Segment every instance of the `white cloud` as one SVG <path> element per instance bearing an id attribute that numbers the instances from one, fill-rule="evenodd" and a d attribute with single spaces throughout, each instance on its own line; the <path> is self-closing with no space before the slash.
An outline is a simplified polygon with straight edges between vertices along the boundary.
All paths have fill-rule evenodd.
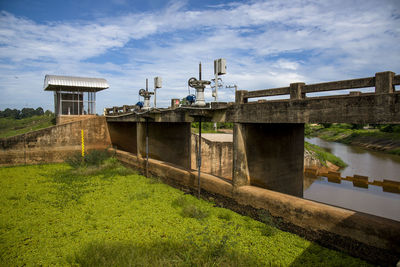
<path id="1" fill-rule="evenodd" d="M 109 106 L 127 104 L 137 101 L 136 91 L 144 86 L 144 79 L 160 75 L 164 81 L 164 88 L 159 91 L 158 102 L 168 106 L 171 97 L 184 97 L 187 93 L 187 78 L 197 75 L 197 62 L 203 61 L 204 77 L 211 79 L 213 58 L 226 57 L 228 64 L 228 74 L 222 77 L 226 84 L 236 83 L 240 88 L 249 90 L 273 87 L 286 86 L 291 82 L 303 81 L 308 83 L 369 76 L 379 71 L 389 70 L 398 71 L 400 67 L 400 9 L 396 1 L 279 1 L 255 1 L 222 5 L 212 8 L 193 10 L 181 1 L 170 2 L 164 10 L 123 15 L 118 17 L 101 18 L 91 22 L 56 22 L 43 24 L 5 12 L 0 13 L 0 99 L 13 99 L 0 101 L 0 109 L 11 103 L 22 104 L 24 98 L 33 99 L 37 105 L 49 105 L 53 97 L 40 92 L 45 73 L 105 77 L 111 85 L 110 90 L 102 92 L 99 97 L 98 112 L 102 110 L 103 105 Z M 221 91 L 221 101 L 232 101 L 234 94 L 230 91 Z M 118 52 L 123 59 L 121 64 L 115 61 L 111 52 Z"/>

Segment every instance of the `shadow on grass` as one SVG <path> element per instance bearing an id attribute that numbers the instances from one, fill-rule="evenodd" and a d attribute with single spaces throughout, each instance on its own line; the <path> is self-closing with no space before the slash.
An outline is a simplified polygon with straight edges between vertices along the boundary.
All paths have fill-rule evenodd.
<path id="1" fill-rule="evenodd" d="M 193 244 L 187 243 L 178 243 L 170 242 L 158 242 L 142 245 L 126 242 L 94 242 L 87 245 L 83 250 L 69 258 L 68 261 L 71 265 L 90 266 L 261 266 L 262 264 L 256 259 L 231 250 L 227 247 L 223 247 L 216 245 L 205 247 L 199 247 Z"/>
<path id="2" fill-rule="evenodd" d="M 295 259 L 290 265 L 290 267 L 302 266 L 346 266 L 351 267 L 374 266 L 369 263 L 361 261 L 360 259 L 354 258 L 346 254 L 338 252 L 334 253 L 328 253 L 326 248 L 320 246 L 312 242 L 304 251 L 304 252 Z"/>
<path id="3" fill-rule="evenodd" d="M 323 265 L 328 262 L 330 266 L 344 266 L 344 262 L 346 266 L 373 266 L 373 264 L 380 266 L 395 266 L 400 256 L 398 244 L 399 234 L 389 230 L 381 233 L 383 240 L 388 240 L 386 245 L 392 249 L 384 249 L 362 243 L 349 237 L 341 236 L 335 233 L 342 231 L 344 226 L 351 227 L 357 222 L 362 221 L 363 215 L 357 213 L 345 219 L 335 226 L 327 231 L 309 232 L 304 231 L 301 235 L 305 235 L 310 240 L 316 242 L 311 244 L 292 262 L 291 266 L 304 266 L 304 263 L 312 261 L 317 265 Z M 371 233 L 364 230 L 364 235 L 370 235 L 370 238 L 376 238 L 374 230 L 374 225 L 369 225 Z M 323 247 L 336 250 L 334 253 L 328 253 Z M 389 223 L 387 229 L 391 228 Z M 391 236 L 382 236 L 388 234 Z"/>

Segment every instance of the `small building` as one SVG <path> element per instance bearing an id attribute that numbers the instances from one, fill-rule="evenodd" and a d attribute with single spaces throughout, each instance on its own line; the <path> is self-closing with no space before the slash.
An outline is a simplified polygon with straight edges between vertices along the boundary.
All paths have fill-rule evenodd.
<path id="1" fill-rule="evenodd" d="M 101 78 L 74 77 L 70 76 L 46 75 L 44 81 L 44 91 L 54 91 L 54 108 L 57 120 L 57 124 L 75 120 L 82 119 L 82 116 L 91 116 L 96 115 L 96 92 L 109 88 L 109 85 L 105 79 Z"/>

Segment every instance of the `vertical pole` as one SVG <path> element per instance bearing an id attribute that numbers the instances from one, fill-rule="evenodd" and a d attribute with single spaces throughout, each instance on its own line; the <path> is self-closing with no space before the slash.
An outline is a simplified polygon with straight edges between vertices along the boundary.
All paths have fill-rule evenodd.
<path id="1" fill-rule="evenodd" d="M 81 130 L 81 148 L 82 162 L 84 161 L 85 152 L 84 149 L 84 132 L 82 128 Z"/>
<path id="2" fill-rule="evenodd" d="M 26 155 L 26 134 L 24 134 L 24 164 L 26 165 L 27 164 Z"/>
<path id="3" fill-rule="evenodd" d="M 198 198 L 200 198 L 200 193 L 201 189 L 200 184 L 200 177 L 201 161 L 201 129 L 201 123 L 202 121 L 200 116 L 199 125 L 199 137 L 198 154 L 198 159 L 197 157 L 198 165 L 197 163 L 198 167 Z"/>
<path id="4" fill-rule="evenodd" d="M 154 108 L 156 108 L 156 88 L 154 88 Z"/>
<path id="5" fill-rule="evenodd" d="M 218 98 L 217 99 L 218 83 L 218 62 L 216 62 L 215 75 L 215 102 L 217 102 Z M 214 129 L 217 133 L 217 124 L 218 123 L 214 122 Z"/>
<path id="6" fill-rule="evenodd" d="M 199 62 L 199 80 L 203 79 L 202 78 L 202 74 L 201 71 L 202 73 L 201 68 L 201 62 Z"/>
<path id="7" fill-rule="evenodd" d="M 148 136 L 148 118 L 146 118 L 146 175 L 147 179 L 149 177 L 148 172 L 148 165 L 149 151 Z"/>
<path id="8" fill-rule="evenodd" d="M 215 78 L 215 102 L 217 102 L 218 98 L 217 99 L 218 84 L 218 74 L 216 69 Z"/>
<path id="9" fill-rule="evenodd" d="M 60 102 L 59 109 L 59 114 L 57 115 L 62 115 L 62 94 L 60 90 L 59 93 L 59 104 Z"/>
<path id="10" fill-rule="evenodd" d="M 72 92 L 72 114 L 75 115 L 75 94 L 76 93 Z"/>
<path id="11" fill-rule="evenodd" d="M 96 114 L 96 92 L 94 92 L 94 114 Z"/>
<path id="12" fill-rule="evenodd" d="M 81 115 L 80 104 L 80 95 L 78 90 L 78 115 Z"/>

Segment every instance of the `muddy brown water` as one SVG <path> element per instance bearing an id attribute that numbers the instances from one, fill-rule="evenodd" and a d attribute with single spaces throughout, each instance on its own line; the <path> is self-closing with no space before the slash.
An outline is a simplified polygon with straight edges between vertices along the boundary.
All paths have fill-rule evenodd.
<path id="1" fill-rule="evenodd" d="M 367 213 L 399 221 L 400 221 L 400 194 L 387 192 L 383 191 L 382 187 L 371 185 L 366 188 L 354 187 L 351 181 L 343 181 L 339 184 L 328 182 L 326 177 L 320 177 L 316 179 L 305 177 L 305 179 L 311 179 L 311 184 L 304 192 L 304 198 L 336 206 Z M 380 152 L 372 151 L 357 147 L 334 142 L 325 141 L 319 138 L 307 138 L 306 141 L 324 148 L 342 159 L 349 166 L 339 171 L 342 177 L 351 176 L 355 174 L 367 176 L 370 182 L 374 180 L 381 181 L 384 179 L 395 181 L 400 181 L 400 156 L 392 155 Z"/>

